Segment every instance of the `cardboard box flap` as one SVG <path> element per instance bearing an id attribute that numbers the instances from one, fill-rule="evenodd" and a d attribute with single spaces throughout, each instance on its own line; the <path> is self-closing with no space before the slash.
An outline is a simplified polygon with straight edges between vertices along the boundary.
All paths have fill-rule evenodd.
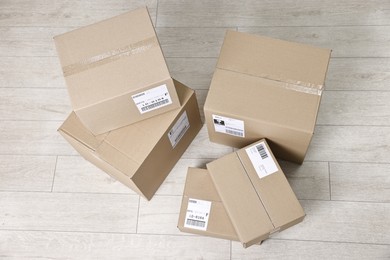
<path id="1" fill-rule="evenodd" d="M 233 226 L 222 202 L 216 190 L 207 169 L 192 168 L 188 168 L 185 186 L 184 188 L 181 208 L 178 223 L 178 228 L 182 231 L 203 235 L 233 240 L 238 240 L 237 234 Z M 185 227 L 186 215 L 188 204 L 190 199 L 210 201 L 211 205 L 207 228 L 205 231 L 189 227 Z"/>
<path id="2" fill-rule="evenodd" d="M 72 137 L 90 149 L 94 151 L 96 150 L 104 139 L 107 134 L 107 133 L 95 136 L 83 125 L 74 112 L 73 111 L 60 127 L 58 130 L 64 132 L 68 135 Z"/>
<path id="3" fill-rule="evenodd" d="M 97 88 L 92 84 L 68 84 L 68 88 L 71 95 L 74 109 L 84 108 L 94 104 L 120 95 L 129 90 L 129 86 L 136 88 L 140 88 L 169 79 L 170 75 L 153 26 L 146 8 L 140 8 L 106 20 L 54 37 L 57 50 L 67 83 L 92 82 L 101 82 L 104 87 Z"/>
<path id="4" fill-rule="evenodd" d="M 267 124 L 276 125 L 281 127 L 305 131 L 303 132 L 313 133 L 317 115 L 317 111 L 320 101 L 320 96 L 308 94 L 296 91 L 290 91 L 281 86 L 285 83 L 247 75 L 229 71 L 217 69 L 214 74 L 212 81 L 212 87 L 209 91 L 205 106 L 206 111 L 210 103 L 214 112 L 221 111 L 221 116 L 228 116 L 234 118 L 253 118 Z M 245 87 L 245 92 L 253 94 L 243 96 L 242 91 L 243 84 Z M 226 102 L 226 100 L 232 100 L 233 97 L 234 102 Z M 249 106 L 244 104 L 252 104 Z"/>
<path id="5" fill-rule="evenodd" d="M 170 125 L 174 124 L 173 120 L 181 110 L 179 108 L 154 117 L 150 118 L 137 123 L 116 130 L 109 133 L 105 139 L 105 141 L 130 158 L 136 162 L 141 163 L 152 150 L 161 137 L 161 132 L 165 132 L 171 129 Z M 180 102 L 183 106 L 187 103 L 192 95 L 194 95 L 194 91 L 179 82 L 174 80 L 179 98 Z M 134 139 L 142 141 L 135 143 Z"/>
<path id="6" fill-rule="evenodd" d="M 253 185 L 258 192 L 258 194 L 273 224 L 276 229 L 284 229 L 284 227 L 289 225 L 294 220 L 301 220 L 305 215 L 303 209 L 295 195 L 277 161 L 271 151 L 267 143 L 263 139 L 261 141 L 246 147 L 236 152 L 243 166 Z M 245 150 L 252 148 L 264 151 L 263 156 L 271 159 L 270 163 L 274 164 L 276 172 L 264 177 L 260 178 L 256 172 L 255 167 Z M 269 165 L 267 169 L 265 165 L 266 171 L 269 170 Z"/>
<path id="7" fill-rule="evenodd" d="M 228 213 L 240 240 L 245 247 L 258 243 L 268 237 L 269 233 L 275 229 L 262 203 L 251 182 L 236 153 L 231 153 L 219 159 L 207 164 L 207 168 L 216 189 Z"/>
<path id="8" fill-rule="evenodd" d="M 228 70 L 250 75 L 274 80 L 300 86 L 301 88 L 294 89 L 303 92 L 318 93 L 317 90 L 322 90 L 325 80 L 325 76 L 327 71 L 331 50 L 281 40 L 239 32 L 229 30 L 226 34 L 218 62 L 217 68 Z M 286 87 L 294 88 L 294 86 L 288 85 L 279 85 Z"/>

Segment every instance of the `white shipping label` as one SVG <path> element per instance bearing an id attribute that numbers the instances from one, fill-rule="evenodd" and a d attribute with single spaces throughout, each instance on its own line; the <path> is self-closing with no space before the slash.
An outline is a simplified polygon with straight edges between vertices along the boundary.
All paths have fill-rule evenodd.
<path id="1" fill-rule="evenodd" d="M 183 112 L 183 113 L 176 122 L 172 128 L 168 133 L 168 137 L 170 141 L 173 148 L 174 148 L 184 135 L 190 127 L 190 124 L 187 115 L 186 111 Z"/>
<path id="2" fill-rule="evenodd" d="M 244 121 L 236 119 L 221 116 L 217 115 L 213 115 L 212 114 L 214 127 L 216 132 L 224 133 L 227 134 L 240 137 L 245 137 L 244 122 Z"/>
<path id="3" fill-rule="evenodd" d="M 149 89 L 143 92 L 138 93 L 134 95 L 132 95 L 132 98 L 140 113 L 143 114 L 168 105 L 172 104 L 172 100 L 166 85 L 164 83 L 163 85 Z"/>
<path id="4" fill-rule="evenodd" d="M 185 218 L 184 227 L 200 230 L 206 231 L 207 229 L 211 206 L 211 201 L 200 200 L 196 199 L 189 198 L 188 203 L 187 210 Z"/>
<path id="5" fill-rule="evenodd" d="M 246 152 L 251 161 L 253 166 L 258 174 L 259 178 L 262 178 L 267 176 L 278 171 L 278 168 L 271 155 L 265 143 L 261 142 L 246 149 Z"/>

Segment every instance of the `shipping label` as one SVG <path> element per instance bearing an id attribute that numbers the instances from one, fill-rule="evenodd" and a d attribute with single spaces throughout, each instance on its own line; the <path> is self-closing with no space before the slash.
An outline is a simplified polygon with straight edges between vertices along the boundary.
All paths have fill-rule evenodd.
<path id="1" fill-rule="evenodd" d="M 189 198 L 188 203 L 187 210 L 185 218 L 184 227 L 200 230 L 206 231 L 207 229 L 211 206 L 211 201 L 200 200 L 196 199 Z"/>
<path id="2" fill-rule="evenodd" d="M 224 133 L 227 134 L 239 137 L 245 137 L 244 122 L 244 121 L 227 117 L 225 117 L 217 115 L 213 115 L 212 114 L 214 127 L 216 132 Z"/>
<path id="3" fill-rule="evenodd" d="M 252 163 L 252 164 L 256 171 L 259 178 L 262 178 L 267 176 L 278 171 L 278 168 L 269 151 L 265 143 L 266 142 L 261 142 L 246 149 L 246 152 Z"/>
<path id="4" fill-rule="evenodd" d="M 168 90 L 166 84 L 161 85 L 139 93 L 132 95 L 132 98 L 140 113 L 143 114 L 160 108 L 168 105 L 172 104 L 172 100 L 171 98 Z"/>
<path id="5" fill-rule="evenodd" d="M 187 115 L 186 111 L 183 112 L 183 113 L 176 122 L 172 128 L 168 133 L 168 137 L 170 141 L 173 148 L 175 147 L 187 131 L 190 127 L 190 124 Z"/>

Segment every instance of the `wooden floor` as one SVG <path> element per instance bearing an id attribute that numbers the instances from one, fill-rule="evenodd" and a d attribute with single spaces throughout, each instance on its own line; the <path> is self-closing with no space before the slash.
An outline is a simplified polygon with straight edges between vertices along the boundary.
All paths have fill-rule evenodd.
<path id="1" fill-rule="evenodd" d="M 304 164 L 300 166 L 290 163 L 280 162 L 307 214 L 304 222 L 277 235 L 260 246 L 243 249 L 239 243 L 185 234 L 178 231 L 176 226 L 187 166 L 199 166 L 230 152 L 232 148 L 210 143 L 204 128 L 151 201 L 146 201 L 81 158 L 55 130 L 72 110 L 52 39 L 54 35 L 116 15 L 143 5 L 145 1 L 131 0 L 96 0 L 92 1 L 60 0 L 0 0 L 0 259 L 148 259 L 152 258 L 179 259 L 390 259 L 390 2 L 381 0 L 325 1 L 317 0 L 253 1 L 146 0 L 172 75 L 197 91 L 199 103 L 203 105 L 226 28 L 331 48 L 333 53 L 314 138 Z"/>

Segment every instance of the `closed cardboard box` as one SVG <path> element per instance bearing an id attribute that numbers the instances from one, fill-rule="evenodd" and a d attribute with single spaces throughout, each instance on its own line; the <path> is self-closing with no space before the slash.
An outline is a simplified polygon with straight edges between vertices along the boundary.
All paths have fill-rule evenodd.
<path id="1" fill-rule="evenodd" d="M 216 190 L 223 204 L 240 241 L 246 247 L 256 244 L 264 240 L 274 233 L 281 231 L 298 223 L 304 219 L 305 214 L 280 167 L 272 153 L 270 148 L 264 139 L 207 164 L 207 168 Z"/>
<path id="2" fill-rule="evenodd" d="M 75 113 L 70 115 L 58 130 L 61 134 L 83 157 L 103 170 L 116 179 L 129 187 L 145 198 L 150 200 L 171 170 L 193 140 L 202 127 L 196 97 L 194 91 L 174 80 L 178 95 L 182 104 L 181 108 L 177 109 L 101 135 L 94 135 L 83 125 Z"/>
<path id="3" fill-rule="evenodd" d="M 216 190 L 207 169 L 192 168 L 188 168 L 186 180 L 182 201 L 178 223 L 178 227 L 180 231 L 184 232 L 213 237 L 238 241 L 238 237 L 222 202 Z"/>
<path id="4" fill-rule="evenodd" d="M 80 28 L 58 36 L 54 37 L 55 43 L 73 108 L 81 122 L 94 134 L 101 134 L 154 116 L 180 107 L 180 103 L 153 26 L 146 8 L 141 8 L 86 27 Z"/>
<path id="5" fill-rule="evenodd" d="M 331 51 L 306 45 L 233 31 L 227 31 L 220 55 L 204 107 L 205 117 L 210 141 L 240 148 L 266 137 L 276 157 L 302 164 L 313 135 Z"/>

